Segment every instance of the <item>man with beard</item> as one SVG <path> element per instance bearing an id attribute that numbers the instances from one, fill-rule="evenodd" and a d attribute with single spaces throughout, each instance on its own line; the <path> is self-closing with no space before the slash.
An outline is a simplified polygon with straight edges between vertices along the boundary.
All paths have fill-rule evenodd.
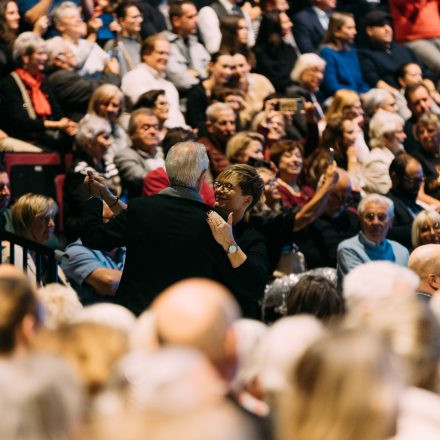
<path id="1" fill-rule="evenodd" d="M 337 262 L 338 284 L 342 286 L 342 280 L 344 276 L 357 266 L 370 261 L 385 260 L 406 267 L 409 255 L 408 250 L 400 244 L 394 241 L 386 239 L 387 234 L 393 222 L 394 216 L 394 206 L 392 201 L 387 197 L 377 194 L 368 194 L 360 203 L 358 207 L 358 214 L 361 224 L 361 232 L 355 236 L 346 240 L 342 241 L 338 247 L 337 256 Z"/>
<path id="2" fill-rule="evenodd" d="M 392 183 L 391 190 L 385 195 L 394 202 L 395 213 L 393 225 L 389 233 L 389 238 L 394 239 L 409 249 L 412 247 L 411 240 L 411 229 L 412 223 L 416 215 L 422 210 L 421 206 L 417 204 L 417 197 L 424 178 L 422 167 L 419 161 L 407 154 L 398 154 L 391 163 L 389 169 L 389 173 Z"/>
<path id="3" fill-rule="evenodd" d="M 233 110 L 228 104 L 222 103 L 210 104 L 206 111 L 207 120 L 206 125 L 207 135 L 200 138 L 197 141 L 205 145 L 208 154 L 210 165 L 210 169 L 211 173 L 214 178 L 224 169 L 231 164 L 225 154 L 226 146 L 227 142 L 236 132 L 235 115 Z"/>

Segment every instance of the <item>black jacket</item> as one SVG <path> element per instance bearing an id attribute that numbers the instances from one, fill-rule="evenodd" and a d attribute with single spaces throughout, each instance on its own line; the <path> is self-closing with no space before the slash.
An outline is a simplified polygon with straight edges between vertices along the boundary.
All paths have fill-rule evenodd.
<path id="1" fill-rule="evenodd" d="M 267 280 L 267 260 L 263 238 L 250 228 L 239 225 L 234 234 L 237 242 L 249 257 L 239 268 L 233 269 L 223 249 L 214 239 L 206 220 L 207 212 L 212 208 L 200 202 L 168 195 L 159 194 L 153 196 L 132 199 L 125 210 L 106 224 L 102 224 L 102 202 L 96 198 L 89 199 L 84 208 L 82 216 L 82 242 L 87 247 L 104 250 L 110 250 L 116 247 L 126 246 L 127 250 L 126 262 L 120 284 L 115 297 L 116 302 L 126 307 L 138 315 L 144 311 L 159 293 L 174 282 L 191 277 L 203 277 L 219 281 L 231 289 L 242 308 L 245 316 L 254 316 L 257 302 Z"/>
<path id="2" fill-rule="evenodd" d="M 312 7 L 304 9 L 293 16 L 293 33 L 298 47 L 301 53 L 319 52 L 319 48 L 324 36 L 324 30 L 315 12 Z"/>

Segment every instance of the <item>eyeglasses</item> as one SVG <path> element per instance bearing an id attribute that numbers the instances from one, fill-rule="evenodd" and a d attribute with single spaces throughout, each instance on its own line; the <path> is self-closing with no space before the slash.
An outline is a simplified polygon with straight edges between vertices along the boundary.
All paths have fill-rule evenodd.
<path id="1" fill-rule="evenodd" d="M 235 186 L 231 184 L 232 183 L 215 181 L 213 186 L 214 188 L 214 190 L 222 190 L 228 192 L 232 191 L 233 187 Z"/>
<path id="2" fill-rule="evenodd" d="M 365 213 L 364 216 L 363 216 L 366 221 L 370 222 L 374 221 L 374 220 L 376 217 L 379 222 L 386 222 L 388 219 L 388 215 L 385 213 L 380 213 L 376 214 L 371 212 L 367 213 Z"/>

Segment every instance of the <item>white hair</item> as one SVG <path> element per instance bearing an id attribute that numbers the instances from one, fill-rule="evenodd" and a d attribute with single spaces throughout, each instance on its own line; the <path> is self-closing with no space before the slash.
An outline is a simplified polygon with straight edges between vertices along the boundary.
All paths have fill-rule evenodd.
<path id="1" fill-rule="evenodd" d="M 322 324 L 313 316 L 305 315 L 295 315 L 297 316 L 285 317 L 275 322 L 269 329 L 266 335 L 257 347 L 253 364 L 253 370 L 249 367 L 247 380 L 249 381 L 258 376 L 260 384 L 264 393 L 269 394 L 277 393 L 285 390 L 289 383 L 288 374 L 304 352 L 314 341 L 321 337 L 324 331 Z"/>
<path id="2" fill-rule="evenodd" d="M 351 271 L 344 277 L 343 286 L 343 295 L 346 301 L 346 306 L 348 311 L 368 312 L 380 306 L 380 301 L 384 298 L 394 295 L 414 295 L 419 283 L 419 277 L 411 270 L 405 267 L 397 265 L 387 261 L 373 261 L 358 266 Z"/>
<path id="3" fill-rule="evenodd" d="M 183 186 L 196 189 L 197 181 L 203 171 L 208 169 L 209 165 L 209 161 L 205 146 L 203 144 L 194 142 L 180 142 L 175 145 L 169 150 L 165 160 L 165 167 L 171 184 Z"/>
<path id="4" fill-rule="evenodd" d="M 292 71 L 291 72 L 290 77 L 292 81 L 299 82 L 302 74 L 304 70 L 317 67 L 320 68 L 325 69 L 326 61 L 315 53 L 306 53 L 299 56 L 296 61 Z"/>
<path id="5" fill-rule="evenodd" d="M 66 40 L 59 36 L 56 36 L 47 40 L 46 41 L 46 49 L 48 57 L 48 63 L 49 65 L 53 64 L 53 60 L 61 54 L 63 54 L 65 50 L 66 44 Z"/>
<path id="6" fill-rule="evenodd" d="M 77 128 L 77 132 L 75 137 L 76 143 L 80 148 L 84 149 L 89 141 L 94 141 L 98 135 L 102 133 L 109 134 L 112 132 L 110 122 L 102 117 L 92 114 L 86 114 L 79 122 Z"/>
<path id="7" fill-rule="evenodd" d="M 70 1 L 65 1 L 61 3 L 55 9 L 52 14 L 53 21 L 56 25 L 58 22 L 62 22 L 62 16 L 64 12 L 65 11 L 69 9 L 79 9 L 77 5 L 74 2 Z"/>
<path id="8" fill-rule="evenodd" d="M 389 217 L 394 217 L 394 204 L 392 200 L 385 196 L 380 194 L 372 193 L 364 197 L 360 202 L 357 209 L 358 216 L 360 217 L 364 214 L 367 204 L 371 203 L 372 204 L 382 204 L 387 206 L 388 214 Z"/>
<path id="9" fill-rule="evenodd" d="M 395 132 L 398 124 L 404 125 L 404 121 L 402 117 L 398 114 L 385 111 L 381 110 L 381 111 L 376 112 L 370 122 L 369 128 L 370 140 L 370 144 L 371 148 L 382 147 L 383 145 L 383 137 L 388 134 Z"/>
<path id="10" fill-rule="evenodd" d="M 206 110 L 206 117 L 207 121 L 211 122 L 215 122 L 216 121 L 218 117 L 218 113 L 223 112 L 234 112 L 231 106 L 228 104 L 221 102 L 217 102 L 208 106 Z"/>
<path id="11" fill-rule="evenodd" d="M 383 103 L 389 96 L 393 96 L 391 92 L 384 89 L 374 88 L 369 90 L 369 91 L 362 95 L 362 101 L 364 109 L 368 116 L 373 116 L 379 108 L 382 108 Z"/>
<path id="12" fill-rule="evenodd" d="M 12 55 L 14 62 L 18 65 L 22 65 L 21 57 L 24 55 L 31 55 L 41 46 L 45 47 L 45 40 L 44 40 L 33 32 L 24 32 L 19 34 L 13 44 Z"/>
<path id="13" fill-rule="evenodd" d="M 98 303 L 83 308 L 80 313 L 76 316 L 75 323 L 91 323 L 102 324 L 121 330 L 126 334 L 128 334 L 133 330 L 136 320 L 136 318 L 134 314 L 126 308 L 120 305 L 109 303 Z"/>
<path id="14" fill-rule="evenodd" d="M 51 329 L 55 329 L 61 325 L 72 322 L 80 312 L 83 307 L 79 300 L 76 292 L 70 286 L 68 287 L 55 283 L 51 283 L 37 290 L 37 297 L 39 298 L 45 309 L 45 326 Z"/>

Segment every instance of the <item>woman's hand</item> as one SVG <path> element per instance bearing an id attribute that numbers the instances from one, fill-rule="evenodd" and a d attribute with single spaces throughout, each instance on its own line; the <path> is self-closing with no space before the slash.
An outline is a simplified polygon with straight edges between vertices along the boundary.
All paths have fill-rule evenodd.
<path id="1" fill-rule="evenodd" d="M 35 23 L 33 27 L 33 32 L 37 35 L 41 37 L 46 31 L 49 25 L 49 19 L 47 15 L 44 15 L 39 18 Z"/>
<path id="2" fill-rule="evenodd" d="M 104 178 L 98 175 L 94 174 L 92 170 L 87 170 L 87 175 L 84 180 L 84 184 L 87 188 L 90 196 L 99 196 L 106 200 L 107 198 L 112 196 L 112 194 L 105 182 Z"/>
<path id="3" fill-rule="evenodd" d="M 207 221 L 211 229 L 214 239 L 222 246 L 225 251 L 228 251 L 229 247 L 235 243 L 232 229 L 233 213 L 229 213 L 227 223 L 216 211 L 209 211 L 207 215 Z"/>

